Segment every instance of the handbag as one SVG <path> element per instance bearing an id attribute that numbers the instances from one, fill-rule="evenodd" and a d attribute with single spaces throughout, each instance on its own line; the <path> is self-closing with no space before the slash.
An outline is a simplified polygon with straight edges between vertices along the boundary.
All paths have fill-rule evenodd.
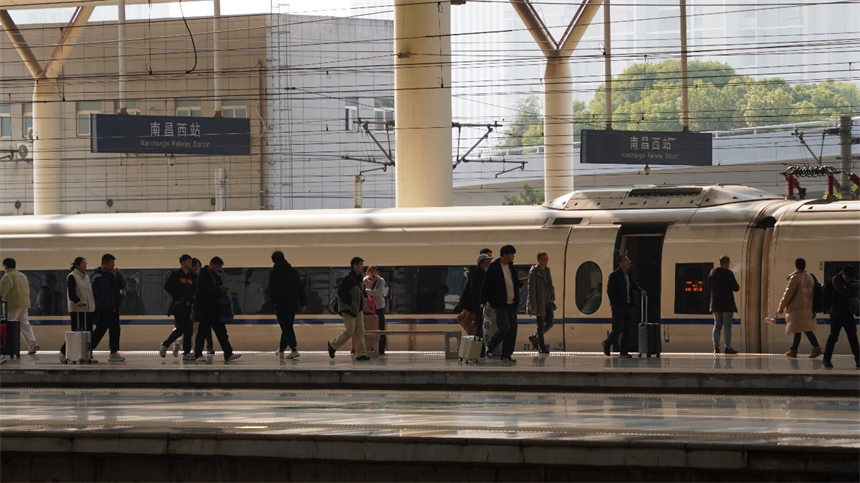
<path id="1" fill-rule="evenodd" d="M 468 310 L 464 309 L 456 316 L 457 320 L 467 334 L 471 336 L 475 335 L 477 326 L 476 325 L 476 315 Z"/>
<path id="2" fill-rule="evenodd" d="M 190 317 L 191 313 L 191 305 L 183 300 L 179 300 L 172 303 L 169 308 L 167 312 L 167 316 L 172 316 L 184 318 Z"/>
<path id="3" fill-rule="evenodd" d="M 339 314 L 338 310 L 339 302 L 339 298 L 336 294 L 332 299 L 329 304 L 329 307 L 332 313 L 337 314 Z"/>

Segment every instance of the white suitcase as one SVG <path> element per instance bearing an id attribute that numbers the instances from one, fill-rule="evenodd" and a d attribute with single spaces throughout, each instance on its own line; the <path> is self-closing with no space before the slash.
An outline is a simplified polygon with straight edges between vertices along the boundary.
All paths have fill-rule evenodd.
<path id="1" fill-rule="evenodd" d="M 477 362 L 480 357 L 484 342 L 480 337 L 474 336 L 462 336 L 459 348 L 459 360 L 468 363 L 469 361 L 473 361 Z"/>
<path id="2" fill-rule="evenodd" d="M 92 359 L 91 336 L 91 331 L 81 330 L 79 331 L 68 331 L 65 333 L 66 353 L 67 362 L 76 363 L 89 363 Z M 80 312 L 78 312 L 78 321 L 77 328 L 81 329 L 85 329 L 86 325 L 80 323 Z M 84 322 L 86 319 L 86 313 L 84 313 Z"/>

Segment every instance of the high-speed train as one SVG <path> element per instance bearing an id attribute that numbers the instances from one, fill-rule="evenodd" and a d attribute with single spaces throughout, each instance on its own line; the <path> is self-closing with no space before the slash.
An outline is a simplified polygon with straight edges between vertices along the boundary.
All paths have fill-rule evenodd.
<path id="1" fill-rule="evenodd" d="M 611 314 L 605 287 L 617 254 L 627 254 L 633 261 L 632 273 L 649 295 L 648 320 L 661 322 L 664 352 L 712 352 L 712 324 L 704 285 L 708 274 L 722 255 L 728 255 L 740 285 L 732 346 L 743 353 L 783 352 L 790 342 L 782 320 L 766 325 L 765 317 L 773 317 L 797 256 L 807 259 L 807 269 L 823 283 L 848 263 L 860 265 L 860 201 L 794 201 L 740 185 L 652 186 L 577 191 L 539 206 L 508 206 L 440 208 L 58 215 L 0 217 L 0 257 L 13 257 L 31 283 L 31 319 L 43 349 L 58 349 L 69 326 L 64 285 L 74 257 L 83 256 L 95 267 L 105 252 L 113 254 L 128 284 L 121 310 L 123 350 L 157 350 L 172 328 L 172 320 L 165 315 L 170 301 L 162 286 L 184 252 L 206 262 L 216 254 L 225 261 L 223 278 L 234 301 L 235 321 L 227 330 L 237 351 L 276 351 L 280 333 L 268 295 L 267 285 L 271 253 L 278 248 L 299 271 L 308 291 L 308 310 L 297 317 L 299 350 L 325 350 L 325 343 L 342 330 L 341 320 L 326 307 L 354 255 L 379 268 L 388 285 L 386 321 L 389 329 L 459 328 L 453 310 L 480 249 L 514 245 L 519 273 L 524 279 L 538 252 L 548 252 L 557 295 L 556 326 L 545 336 L 553 350 L 598 352 L 610 328 Z M 395 336 L 389 339 L 389 350 L 442 350 L 442 339 Z M 535 320 L 520 309 L 517 350 L 531 350 L 527 337 L 534 332 Z M 826 313 L 818 319 L 826 325 Z"/>

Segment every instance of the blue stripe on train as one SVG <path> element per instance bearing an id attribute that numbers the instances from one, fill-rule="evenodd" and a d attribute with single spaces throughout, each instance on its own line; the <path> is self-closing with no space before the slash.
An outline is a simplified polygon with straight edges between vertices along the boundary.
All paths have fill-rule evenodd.
<path id="1" fill-rule="evenodd" d="M 453 316 L 447 316 L 443 318 L 428 318 L 408 319 L 400 318 L 390 315 L 386 315 L 386 324 L 418 324 L 422 325 L 441 324 L 449 325 L 457 323 Z M 155 325 L 170 326 L 174 325 L 173 319 L 165 317 L 137 319 L 120 318 L 123 325 Z M 660 322 L 666 325 L 713 325 L 713 319 L 707 318 L 667 318 Z M 276 320 L 273 316 L 262 318 L 238 318 L 228 325 L 266 325 L 277 324 Z M 336 318 L 296 318 L 296 325 L 313 325 L 340 324 L 342 319 Z M 569 317 L 564 319 L 564 323 L 595 325 L 600 324 L 611 324 L 611 318 L 573 318 Z M 33 326 L 65 326 L 70 323 L 70 319 L 66 317 L 60 318 L 51 318 L 29 321 Z M 518 319 L 519 325 L 532 325 L 536 323 L 534 318 L 521 316 Z M 830 319 L 819 318 L 818 323 L 824 325 L 830 325 Z M 785 325 L 785 318 L 780 318 L 776 320 L 777 325 Z M 733 325 L 741 325 L 741 320 L 737 318 L 733 320 Z"/>

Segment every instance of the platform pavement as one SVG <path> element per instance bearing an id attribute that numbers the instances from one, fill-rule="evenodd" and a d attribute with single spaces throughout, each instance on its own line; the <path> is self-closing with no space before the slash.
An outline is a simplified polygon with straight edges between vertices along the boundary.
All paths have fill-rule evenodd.
<path id="1" fill-rule="evenodd" d="M 208 363 L 185 362 L 169 354 L 163 359 L 155 352 L 124 352 L 126 362 L 107 363 L 107 352 L 96 352 L 97 364 L 61 364 L 55 351 L 46 351 L 12 360 L 0 366 L 0 384 L 5 387 L 169 388 L 267 389 L 274 388 L 318 389 L 327 388 L 517 391 L 522 392 L 548 391 L 561 392 L 796 395 L 813 394 L 823 397 L 860 397 L 860 374 L 850 356 L 834 355 L 834 369 L 825 369 L 820 359 L 792 358 L 774 354 L 721 355 L 681 353 L 663 353 L 661 357 L 623 359 L 598 353 L 556 352 L 544 357 L 531 353 L 515 353 L 516 365 L 503 365 L 495 358 L 472 363 L 444 359 L 442 352 L 389 352 L 379 358 L 364 362 L 355 361 L 347 352 L 341 352 L 332 361 L 325 352 L 305 352 L 296 360 L 279 360 L 274 353 L 243 353 L 240 359 L 226 364 L 221 353 L 208 357 Z"/>

